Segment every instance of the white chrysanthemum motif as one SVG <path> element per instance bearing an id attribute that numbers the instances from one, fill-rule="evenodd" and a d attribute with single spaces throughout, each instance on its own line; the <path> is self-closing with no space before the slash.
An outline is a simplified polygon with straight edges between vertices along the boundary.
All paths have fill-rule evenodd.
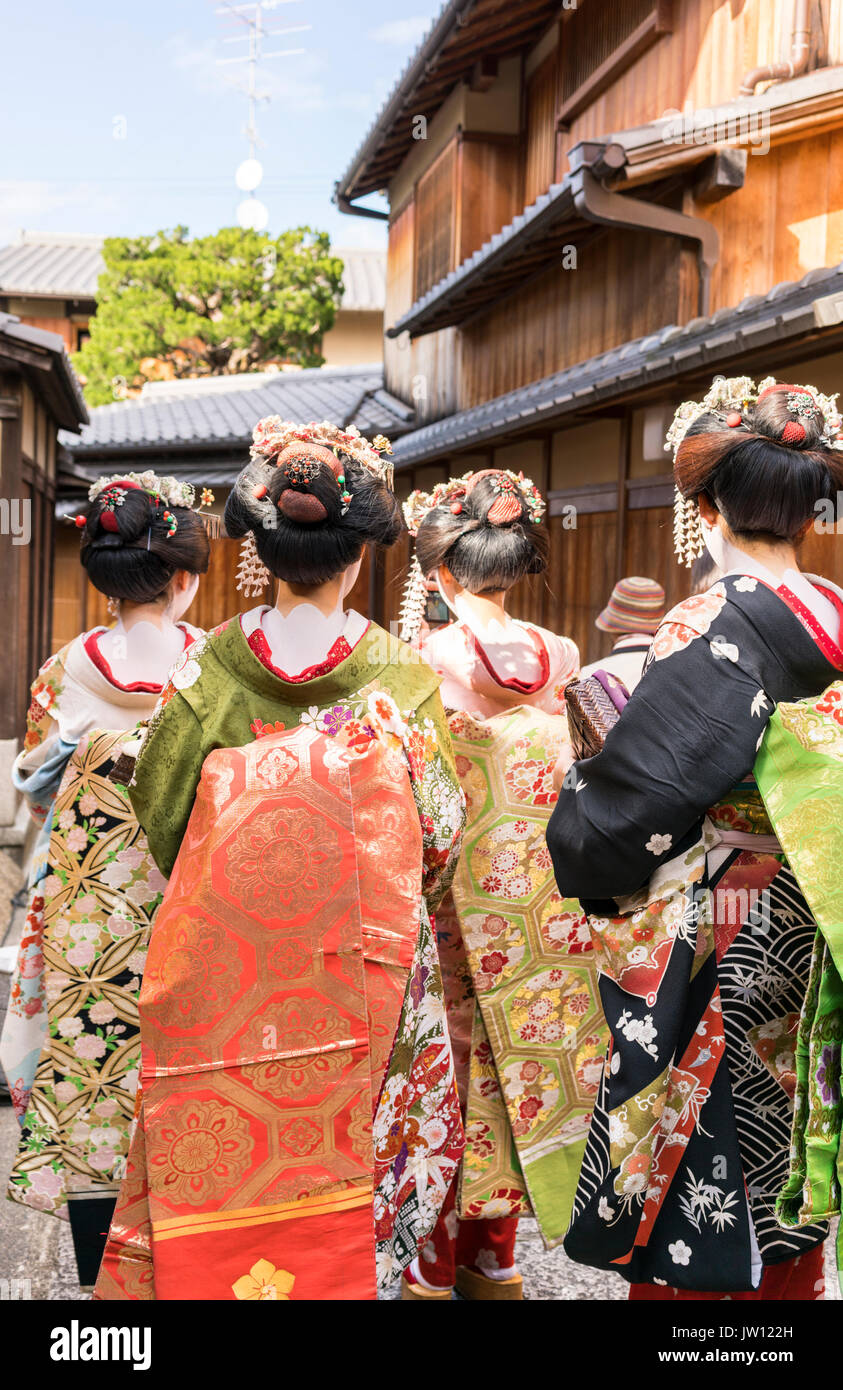
<path id="1" fill-rule="evenodd" d="M 179 690 L 184 690 L 194 685 L 201 675 L 201 668 L 199 662 L 189 657 L 180 661 L 173 669 L 170 679 L 174 687 Z"/>

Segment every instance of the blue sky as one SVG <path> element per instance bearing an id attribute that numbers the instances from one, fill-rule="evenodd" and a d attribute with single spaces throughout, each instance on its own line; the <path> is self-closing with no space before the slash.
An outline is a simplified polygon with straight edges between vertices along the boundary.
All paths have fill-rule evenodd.
<path id="1" fill-rule="evenodd" d="M 222 41 L 241 30 L 215 11 L 221 0 L 146 0 L 141 7 L 110 0 L 43 0 L 4 6 L 2 91 L 0 104 L 0 245 L 14 238 L 19 230 L 132 235 L 184 223 L 196 234 L 235 224 L 235 208 L 244 195 L 234 185 L 234 170 L 248 152 L 244 133 L 248 103 L 233 84 L 236 69 L 216 63 L 247 48 Z M 385 246 L 384 224 L 339 214 L 330 201 L 332 189 L 440 4 L 433 0 L 282 0 L 267 18 L 272 28 L 310 23 L 311 30 L 271 40 L 266 49 L 305 48 L 304 54 L 268 63 L 260 81 L 273 98 L 260 106 L 258 119 L 264 179 L 259 195 L 270 209 L 269 231 L 305 223 L 329 231 L 335 246 Z"/>

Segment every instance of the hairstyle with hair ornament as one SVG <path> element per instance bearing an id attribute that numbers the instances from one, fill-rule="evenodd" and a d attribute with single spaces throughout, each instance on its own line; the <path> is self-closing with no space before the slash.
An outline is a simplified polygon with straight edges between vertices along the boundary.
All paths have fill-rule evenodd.
<path id="1" fill-rule="evenodd" d="M 667 434 L 665 448 L 674 452 L 675 503 L 674 508 L 674 544 L 677 557 L 689 568 L 705 548 L 698 504 L 699 495 L 705 494 L 717 508 L 735 536 L 794 542 L 821 500 L 834 500 L 843 483 L 841 420 L 836 407 L 837 396 L 827 397 L 812 387 L 786 384 L 767 377 L 757 387 L 749 377 L 716 379 L 701 402 L 683 401 Z"/>
<path id="2" fill-rule="evenodd" d="M 160 478 L 150 471 L 140 474 L 132 472 L 99 478 L 89 489 L 89 505 L 73 519 L 80 530 L 80 559 L 95 587 L 112 601 L 154 602 L 162 598 L 178 569 L 199 575 L 207 572 L 210 556 L 209 535 L 219 534 L 219 518 L 201 512 L 201 508 L 213 502 L 213 493 L 204 488 L 199 509 L 194 509 L 194 487 L 173 477 Z"/>
<path id="3" fill-rule="evenodd" d="M 426 577 L 445 565 L 462 587 L 478 594 L 510 589 L 523 576 L 542 572 L 547 566 L 548 536 L 539 525 L 546 509 L 543 497 L 530 479 L 508 470 L 486 469 L 442 482 L 428 494 L 416 489 L 404 504 L 404 516 L 416 545 L 400 613 L 401 638 L 412 641 L 419 631 L 426 603 Z"/>
<path id="4" fill-rule="evenodd" d="M 333 579 L 359 558 L 367 541 L 386 546 L 393 544 L 403 528 L 400 508 L 392 492 L 392 466 L 383 456 L 392 453 L 389 441 L 379 434 L 371 444 L 354 426 L 342 429 L 327 422 L 299 424 L 273 416 L 260 420 L 254 430 L 250 459 L 237 478 L 226 504 L 224 518 L 228 536 L 243 537 L 237 587 L 248 597 L 260 595 L 273 577 L 312 588 Z"/>

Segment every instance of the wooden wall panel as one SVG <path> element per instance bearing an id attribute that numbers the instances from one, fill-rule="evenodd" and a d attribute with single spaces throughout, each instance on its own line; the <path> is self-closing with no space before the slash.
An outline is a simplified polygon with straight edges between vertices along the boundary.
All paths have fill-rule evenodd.
<path id="1" fill-rule="evenodd" d="M 524 204 L 529 205 L 548 188 L 554 179 L 556 140 L 555 128 L 557 55 L 554 50 L 539 66 L 528 81 L 526 100 L 526 122 L 524 160 Z"/>
<path id="2" fill-rule="evenodd" d="M 623 572 L 628 576 L 636 575 L 656 580 L 665 588 L 667 607 L 671 607 L 690 593 L 690 572 L 676 561 L 673 546 L 673 507 L 653 507 L 628 511 L 626 521 Z"/>
<path id="3" fill-rule="evenodd" d="M 736 98 L 742 77 L 750 68 L 789 57 L 789 39 L 793 24 L 794 0 L 733 0 L 674 0 L 674 29 L 623 73 L 614 85 L 573 120 L 563 142 L 567 150 L 580 140 L 595 138 L 657 119 L 670 109 L 703 108 Z M 823 7 L 827 17 L 829 66 L 843 61 L 843 0 L 827 0 Z"/>
<path id="4" fill-rule="evenodd" d="M 579 251 L 576 269 L 563 269 L 561 245 L 558 264 L 511 296 L 506 297 L 463 330 L 460 408 L 464 409 L 531 382 L 651 331 L 654 327 L 676 322 L 681 303 L 680 270 L 682 253 L 676 240 L 639 233 L 610 232 L 600 232 Z"/>
<path id="5" fill-rule="evenodd" d="M 549 592 L 545 605 L 544 625 L 556 632 L 571 638 L 578 644 L 583 665 L 602 652 L 601 636 L 593 626 L 594 620 L 606 601 L 607 576 L 612 572 L 616 539 L 616 518 L 614 512 L 579 515 L 577 530 L 565 530 L 561 515 L 550 518 L 551 548 L 547 581 Z"/>
<path id="6" fill-rule="evenodd" d="M 460 145 L 460 158 L 458 200 L 458 219 L 455 263 L 460 265 L 522 210 L 520 167 L 520 152 L 516 141 L 503 138 L 497 141 L 463 138 Z"/>

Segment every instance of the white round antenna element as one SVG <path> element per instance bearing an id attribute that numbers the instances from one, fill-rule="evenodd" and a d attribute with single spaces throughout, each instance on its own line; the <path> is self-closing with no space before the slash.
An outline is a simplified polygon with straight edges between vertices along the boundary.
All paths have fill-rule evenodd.
<path id="1" fill-rule="evenodd" d="M 256 198 L 247 198 L 238 205 L 237 212 L 238 224 L 245 229 L 260 231 L 266 228 L 269 218 L 268 208 Z"/>
<path id="2" fill-rule="evenodd" d="M 238 167 L 235 174 L 235 181 L 238 188 L 245 192 L 253 192 L 261 183 L 263 176 L 262 166 L 256 158 L 247 158 Z"/>

